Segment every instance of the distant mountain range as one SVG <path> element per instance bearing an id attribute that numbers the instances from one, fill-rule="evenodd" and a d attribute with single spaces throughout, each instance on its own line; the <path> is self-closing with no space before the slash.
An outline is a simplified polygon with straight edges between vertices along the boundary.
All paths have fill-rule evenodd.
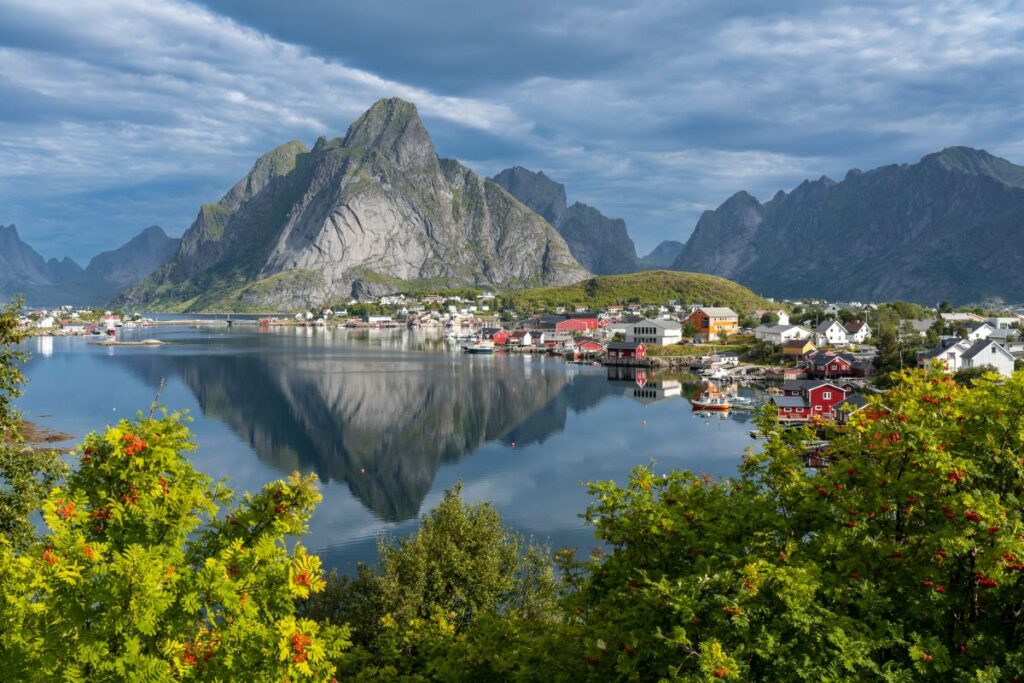
<path id="1" fill-rule="evenodd" d="M 203 205 L 174 258 L 142 283 L 124 293 L 118 302 L 134 306 L 197 310 L 295 309 L 314 303 L 420 287 L 478 286 L 512 288 L 573 282 L 588 276 L 554 228 L 498 185 L 452 160 L 439 158 L 414 105 L 396 98 L 379 101 L 350 126 L 344 138 L 319 139 L 311 151 L 296 140 L 269 152 L 216 204 Z"/>
<path id="2" fill-rule="evenodd" d="M 550 223 L 565 240 L 573 256 L 586 268 L 596 275 L 624 274 L 646 269 L 669 268 L 683 247 L 682 242 L 664 241 L 649 255 L 639 259 L 624 220 L 615 218 L 608 218 L 595 208 L 580 202 L 568 205 L 565 187 L 544 174 L 516 166 L 502 171 L 492 179 Z"/>
<path id="3" fill-rule="evenodd" d="M 69 258 L 46 260 L 21 239 L 14 225 L 0 227 L 0 301 L 5 301 L 18 294 L 25 295 L 27 304 L 39 306 L 51 306 L 69 303 L 79 305 L 104 305 L 125 288 L 137 284 L 169 259 L 178 249 L 180 239 L 168 237 L 160 226 L 150 226 L 116 250 L 104 252 L 92 258 L 85 269 Z"/>
<path id="4" fill-rule="evenodd" d="M 672 268 L 710 273 L 733 279 L 766 296 L 872 300 L 904 299 L 933 304 L 941 299 L 962 303 L 1001 299 L 1016 303 L 1024 299 L 1024 168 L 981 150 L 953 147 L 925 156 L 919 163 L 885 166 L 866 172 L 852 169 L 840 183 L 826 177 L 802 183 L 788 194 L 781 191 L 764 204 L 745 192 L 735 194 L 714 211 L 705 212 Z"/>
<path id="5" fill-rule="evenodd" d="M 352 297 L 367 298 L 388 292 L 470 286 L 509 290 L 577 283 L 591 276 L 668 269 L 716 275 L 738 282 L 765 296 L 796 298 L 978 302 L 989 300 L 1024 301 L 1024 168 L 980 150 L 956 146 L 924 157 L 919 163 L 885 166 L 866 172 L 853 169 L 839 182 L 823 176 L 762 203 L 743 190 L 701 216 L 687 243 L 665 240 L 649 254 L 639 258 L 625 223 L 581 202 L 569 203 L 565 186 L 545 175 L 516 165 L 487 180 L 453 160 L 439 158 L 414 105 L 396 98 L 378 101 L 352 124 L 343 138 L 320 138 L 312 149 L 295 140 L 266 153 L 216 204 L 204 204 L 179 242 L 154 225 L 117 250 L 96 256 L 85 269 L 69 259 L 46 261 L 20 239 L 14 226 L 0 228 L 0 298 L 23 292 L 31 303 L 113 303 L 138 308 L 199 311 L 290 310 Z"/>

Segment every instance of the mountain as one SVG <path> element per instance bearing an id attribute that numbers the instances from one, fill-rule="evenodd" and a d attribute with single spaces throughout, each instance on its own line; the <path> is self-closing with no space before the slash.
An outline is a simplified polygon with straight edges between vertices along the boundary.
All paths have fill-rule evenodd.
<path id="1" fill-rule="evenodd" d="M 127 287 L 136 285 L 173 257 L 178 250 L 181 239 L 169 237 L 159 225 L 146 228 L 139 234 L 117 249 L 100 253 L 91 259 L 84 272 L 91 278 L 105 283 L 113 289 L 111 297 Z"/>
<path id="2" fill-rule="evenodd" d="M 120 303 L 180 310 L 300 309 L 314 303 L 420 287 L 492 286 L 505 288 L 573 282 L 588 276 L 555 230 L 506 191 L 453 160 L 440 159 L 414 105 L 396 98 L 379 101 L 350 126 L 344 138 L 319 139 L 311 151 L 295 140 L 267 153 L 218 203 L 204 205 L 184 236 L 178 254 L 149 278 L 123 295 Z"/>
<path id="3" fill-rule="evenodd" d="M 1024 299 L 1024 168 L 982 150 L 953 147 L 923 157 L 918 163 L 886 166 L 866 172 L 852 169 L 840 183 L 826 177 L 802 183 L 789 193 L 781 192 L 764 204 L 745 192 L 739 192 L 714 211 L 705 212 L 672 268 L 711 273 L 738 281 L 765 295 L 872 300 L 904 299 L 926 303 L 946 299 L 957 304 L 998 298 L 1016 302 Z"/>
<path id="4" fill-rule="evenodd" d="M 33 248 L 21 240 L 14 224 L 7 226 L 0 225 L 0 300 L 5 301 L 16 295 L 23 295 L 29 305 L 50 305 L 78 301 L 81 294 L 87 298 L 95 296 L 94 287 L 78 264 L 69 258 L 44 260 Z"/>
<path id="5" fill-rule="evenodd" d="M 672 240 L 666 240 L 657 245 L 654 250 L 645 256 L 639 259 L 640 265 L 645 268 L 656 269 L 670 268 L 683 250 L 685 245 L 680 242 Z"/>
<path id="6" fill-rule="evenodd" d="M 135 285 L 168 260 L 176 250 L 179 240 L 167 237 L 160 226 L 151 226 L 118 249 L 100 254 L 93 258 L 85 270 L 70 258 L 44 260 L 31 246 L 21 240 L 15 225 L 0 227 L 0 301 L 6 301 L 16 295 L 24 295 L 27 304 L 34 306 L 53 306 L 67 304 L 94 306 L 106 304 L 127 286 Z"/>
<path id="7" fill-rule="evenodd" d="M 542 172 L 536 172 L 518 166 L 502 171 L 492 179 L 550 223 L 565 240 L 572 254 L 585 268 L 598 275 L 629 273 L 638 270 L 637 257 L 634 244 L 623 220 L 608 218 L 596 209 L 580 202 L 568 206 L 564 185 L 556 182 Z"/>
<path id="8" fill-rule="evenodd" d="M 686 305 L 727 306 L 742 314 L 761 308 L 771 308 L 771 302 L 758 296 L 747 288 L 725 279 L 707 274 L 656 270 L 620 275 L 600 276 L 570 285 L 530 289 L 505 295 L 506 302 L 516 308 L 543 308 L 583 306 L 593 309 L 614 305 L 635 303 L 661 305 L 674 300 Z"/>

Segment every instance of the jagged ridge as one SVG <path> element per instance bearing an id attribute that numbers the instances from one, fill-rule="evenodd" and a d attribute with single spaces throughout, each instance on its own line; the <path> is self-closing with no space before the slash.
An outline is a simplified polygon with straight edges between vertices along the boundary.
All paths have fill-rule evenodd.
<path id="1" fill-rule="evenodd" d="M 734 279 L 766 295 L 795 297 L 818 296 L 836 299 L 890 300 L 899 298 L 933 304 L 942 298 L 959 303 L 999 298 L 1012 301 L 1024 299 L 1024 169 L 984 151 L 963 147 L 953 147 L 924 157 L 919 163 L 887 166 L 863 173 L 854 168 L 840 183 L 826 177 L 802 183 L 790 193 L 780 192 L 764 205 L 745 192 L 737 193 L 714 211 L 705 212 L 672 268 L 710 273 Z"/>
<path id="2" fill-rule="evenodd" d="M 319 139 L 311 151 L 298 142 L 287 143 L 259 159 L 251 172 L 215 205 L 205 205 L 184 237 L 177 257 L 123 297 L 123 303 L 149 307 L 197 310 L 294 309 L 335 298 L 372 295 L 421 283 L 451 287 L 472 285 L 511 288 L 577 281 L 589 273 L 573 258 L 566 243 L 551 226 L 494 183 L 453 161 L 440 159 L 414 105 L 396 98 L 379 101 L 351 125 L 344 138 Z"/>

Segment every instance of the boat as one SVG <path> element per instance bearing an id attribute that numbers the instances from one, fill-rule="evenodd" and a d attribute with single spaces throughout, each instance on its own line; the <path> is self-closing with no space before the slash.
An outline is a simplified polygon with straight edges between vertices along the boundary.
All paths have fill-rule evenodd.
<path id="1" fill-rule="evenodd" d="M 463 351 L 472 354 L 491 354 L 495 353 L 495 346 L 492 340 L 483 340 L 468 344 L 463 346 Z"/>
<path id="2" fill-rule="evenodd" d="M 726 412 L 732 408 L 728 398 L 722 395 L 714 395 L 706 391 L 697 399 L 690 400 L 692 406 L 695 411 Z"/>

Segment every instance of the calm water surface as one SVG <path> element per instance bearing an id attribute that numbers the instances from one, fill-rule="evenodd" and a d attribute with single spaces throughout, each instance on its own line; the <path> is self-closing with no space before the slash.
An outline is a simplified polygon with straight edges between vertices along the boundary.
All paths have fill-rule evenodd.
<path id="1" fill-rule="evenodd" d="M 26 369 L 31 383 L 17 404 L 29 420 L 79 436 L 150 405 L 162 377 L 168 382 L 160 401 L 172 410 L 189 410 L 199 449 L 192 455 L 197 467 L 215 477 L 226 477 L 235 491 L 254 490 L 297 469 L 320 475 L 324 497 L 304 542 L 331 566 L 348 571 L 359 561 L 373 562 L 376 535 L 383 531 L 402 534 L 415 530 L 418 516 L 435 505 L 445 489 L 462 480 L 468 500 L 492 500 L 508 524 L 555 547 L 572 546 L 584 551 L 597 543 L 579 516 L 588 503 L 584 482 L 611 479 L 623 482 L 633 466 L 656 460 L 658 469 L 684 468 L 716 475 L 732 474 L 750 440 L 751 425 L 744 416 L 705 419 L 693 415 L 686 399 L 697 387 L 672 380 L 654 380 L 641 387 L 630 374 L 538 356 L 511 355 L 471 356 L 447 347 L 439 337 L 400 330 L 362 331 L 287 328 L 261 333 L 251 326 L 231 329 L 153 328 L 123 331 L 122 339 L 158 338 L 171 343 L 161 347 L 100 347 L 90 338 L 34 338 L 25 345 L 32 355 Z"/>

